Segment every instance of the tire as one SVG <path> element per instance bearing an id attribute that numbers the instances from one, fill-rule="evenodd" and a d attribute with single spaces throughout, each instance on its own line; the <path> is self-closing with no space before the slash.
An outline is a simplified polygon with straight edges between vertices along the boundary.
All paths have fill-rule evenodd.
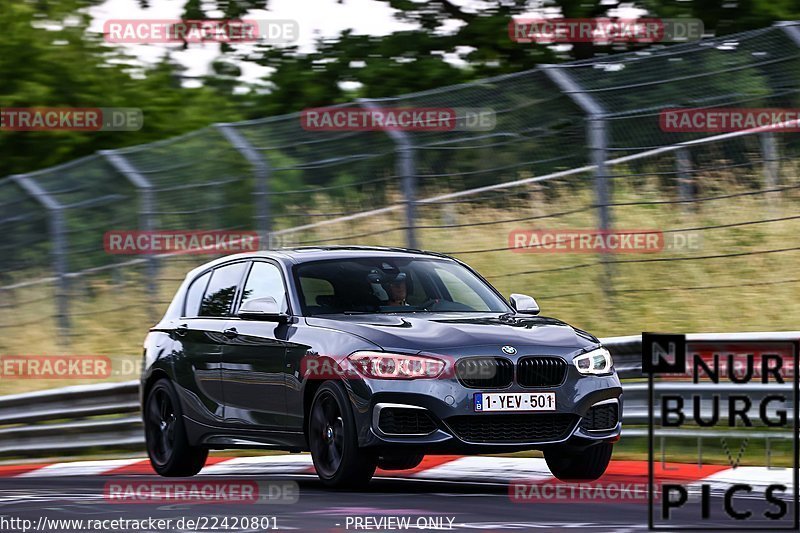
<path id="1" fill-rule="evenodd" d="M 208 454 L 208 449 L 189 445 L 179 401 L 173 386 L 167 379 L 159 379 L 150 390 L 145 403 L 144 420 L 147 451 L 153 469 L 160 475 L 166 477 L 183 477 L 196 475 L 205 464 Z"/>
<path id="2" fill-rule="evenodd" d="M 609 443 L 602 443 L 580 450 L 548 449 L 544 454 L 546 462 L 553 475 L 561 481 L 592 481 L 601 477 L 606 470 L 612 455 L 613 445 Z"/>
<path id="3" fill-rule="evenodd" d="M 397 455 L 392 454 L 388 455 L 381 455 L 378 457 L 377 466 L 384 470 L 406 470 L 413 469 L 421 463 L 424 457 L 422 454 L 414 455 Z"/>
<path id="4" fill-rule="evenodd" d="M 371 452 L 359 448 L 355 421 L 351 407 L 343 386 L 336 381 L 326 381 L 316 392 L 309 412 L 308 429 L 309 446 L 316 471 L 323 484 L 328 487 L 349 489 L 362 488 L 368 484 L 376 469 L 377 457 Z"/>

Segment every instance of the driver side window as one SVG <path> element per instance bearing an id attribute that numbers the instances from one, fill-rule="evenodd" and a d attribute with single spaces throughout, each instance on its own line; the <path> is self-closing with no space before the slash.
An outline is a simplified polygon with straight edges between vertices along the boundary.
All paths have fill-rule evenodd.
<path id="1" fill-rule="evenodd" d="M 242 305 L 246 302 L 250 300 L 267 297 L 271 297 L 275 299 L 278 304 L 280 310 L 283 312 L 288 312 L 286 290 L 283 281 L 281 273 L 278 267 L 271 263 L 256 261 L 253 265 L 246 282 L 242 296 Z"/>

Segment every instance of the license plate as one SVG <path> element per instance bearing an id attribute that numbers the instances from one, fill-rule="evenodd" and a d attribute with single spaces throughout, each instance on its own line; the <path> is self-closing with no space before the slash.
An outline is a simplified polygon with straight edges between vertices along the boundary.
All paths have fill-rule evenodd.
<path id="1" fill-rule="evenodd" d="M 555 392 L 543 392 L 541 393 L 478 393 L 474 394 L 474 410 L 478 412 L 501 411 L 553 411 L 556 409 Z"/>

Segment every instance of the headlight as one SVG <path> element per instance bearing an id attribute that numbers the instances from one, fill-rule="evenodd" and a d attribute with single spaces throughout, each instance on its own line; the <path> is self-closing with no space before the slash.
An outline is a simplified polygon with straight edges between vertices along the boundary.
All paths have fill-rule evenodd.
<path id="1" fill-rule="evenodd" d="M 597 375 L 610 373 L 613 363 L 611 355 L 607 349 L 603 348 L 599 348 L 573 358 L 574 364 L 580 373 L 585 374 Z"/>
<path id="2" fill-rule="evenodd" d="M 404 379 L 435 378 L 442 374 L 446 366 L 445 362 L 435 358 L 415 355 L 405 355 L 381 352 L 361 351 L 348 355 L 348 360 L 355 366 L 357 371 L 366 377 L 378 379 Z"/>

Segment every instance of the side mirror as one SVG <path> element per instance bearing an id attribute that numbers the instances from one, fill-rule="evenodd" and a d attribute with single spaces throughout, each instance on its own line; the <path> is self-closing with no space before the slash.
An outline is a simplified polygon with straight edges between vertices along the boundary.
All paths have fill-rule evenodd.
<path id="1" fill-rule="evenodd" d="M 540 309 L 534 298 L 530 296 L 521 294 L 510 294 L 510 301 L 511 305 L 518 313 L 536 315 L 540 313 Z"/>
<path id="2" fill-rule="evenodd" d="M 240 318 L 269 321 L 278 322 L 286 322 L 289 316 L 282 312 L 275 298 L 271 297 L 264 297 L 246 301 L 240 308 L 237 314 Z"/>

